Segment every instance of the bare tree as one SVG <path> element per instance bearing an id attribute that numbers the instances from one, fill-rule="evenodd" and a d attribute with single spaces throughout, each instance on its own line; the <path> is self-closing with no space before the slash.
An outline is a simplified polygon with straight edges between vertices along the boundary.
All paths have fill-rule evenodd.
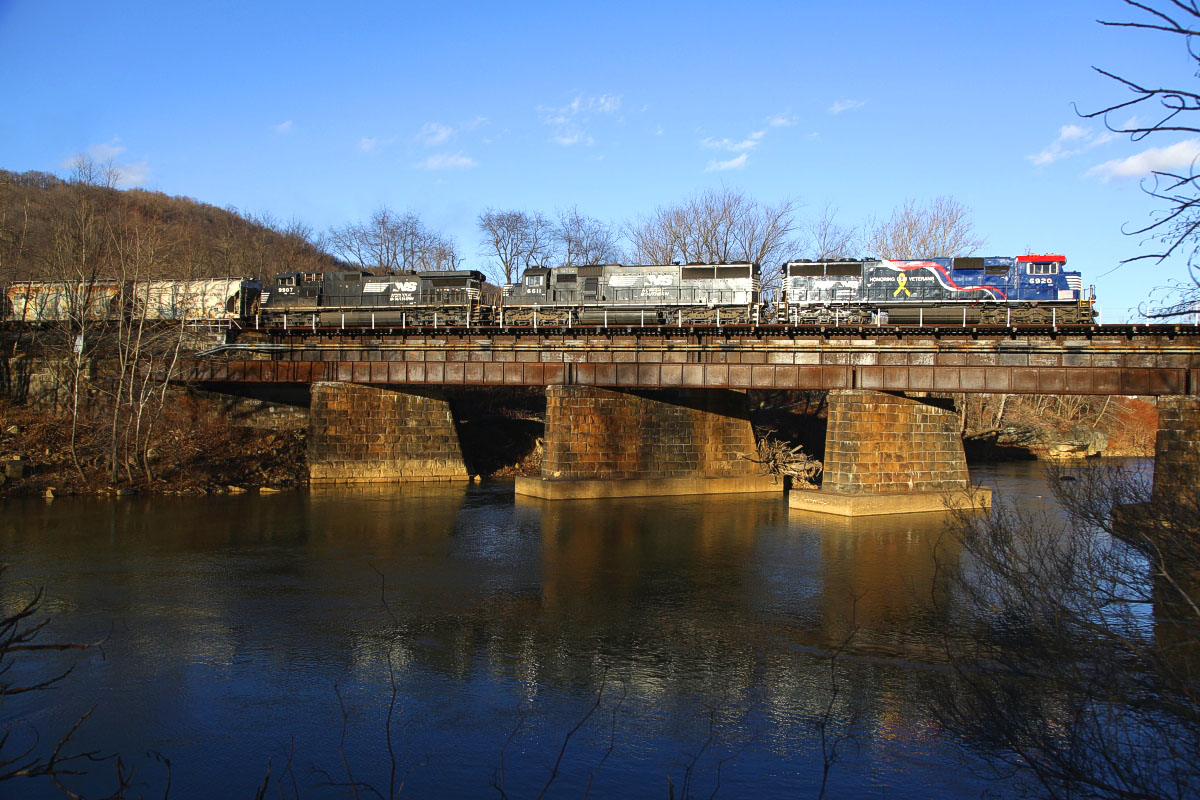
<path id="1" fill-rule="evenodd" d="M 456 270 L 461 262 L 453 241 L 427 228 L 418 216 L 411 212 L 399 214 L 386 207 L 379 207 L 366 223 L 354 223 L 330 230 L 328 244 L 334 254 L 364 268 L 386 271 Z"/>
<path id="2" fill-rule="evenodd" d="M 606 223 L 596 218 L 581 214 L 577 206 L 559 212 L 557 225 L 555 232 L 562 266 L 569 266 L 620 263 L 623 259 L 623 254 L 619 245 L 617 233 Z"/>
<path id="3" fill-rule="evenodd" d="M 836 222 L 838 208 L 828 201 L 822 208 L 820 213 L 802 223 L 800 229 L 803 239 L 802 252 L 806 258 L 814 260 L 824 260 L 854 257 L 859 247 L 859 230 L 854 226 L 843 226 Z"/>
<path id="4" fill-rule="evenodd" d="M 907 259 L 971 255 L 984 244 L 984 240 L 975 234 L 969 209 L 951 197 L 940 196 L 923 206 L 911 200 L 894 209 L 890 218 L 885 221 L 873 220 L 869 227 L 867 249 L 875 256 L 885 259 Z"/>
<path id="5" fill-rule="evenodd" d="M 1081 116 L 1085 118 L 1101 118 L 1110 131 L 1127 134 L 1136 142 L 1158 133 L 1200 134 L 1200 125 L 1195 114 L 1200 111 L 1200 93 L 1194 83 L 1200 70 L 1200 50 L 1194 46 L 1193 37 L 1200 36 L 1200 8 L 1194 0 L 1124 1 L 1143 16 L 1133 22 L 1099 21 L 1101 25 L 1164 33 L 1181 38 L 1192 68 L 1189 74 L 1180 76 L 1175 85 L 1130 80 L 1098 67 L 1092 69 L 1118 83 L 1132 94 L 1132 98 Z M 1200 251 L 1200 180 L 1194 155 L 1189 151 L 1181 154 L 1186 167 L 1153 170 L 1142 189 L 1160 205 L 1148 223 L 1127 230 L 1127 234 L 1144 237 L 1159 244 L 1155 251 L 1130 258 L 1128 262 L 1150 259 L 1160 263 L 1173 254 L 1186 252 L 1191 282 L 1178 288 L 1167 307 L 1150 313 L 1150 317 L 1165 317 L 1194 312 L 1200 300 L 1200 276 L 1197 272 L 1197 256 Z M 1119 112 L 1124 116 L 1134 110 L 1149 113 L 1149 123 L 1146 116 L 1132 116 L 1120 125 L 1113 125 L 1109 115 Z M 1173 148 L 1188 148 L 1189 142 L 1178 142 Z"/>
<path id="6" fill-rule="evenodd" d="M 794 214 L 797 208 L 796 201 L 786 200 L 774 205 L 764 205 L 738 190 L 725 188 L 718 190 L 707 190 L 677 205 L 661 207 L 648 216 L 627 224 L 627 234 L 633 245 L 633 258 L 643 263 L 752 261 L 764 266 L 764 284 L 771 285 L 780 275 L 776 263 L 793 247 L 792 236 L 796 229 Z"/>
<path id="7" fill-rule="evenodd" d="M 506 284 L 513 283 L 523 268 L 550 260 L 554 229 L 551 221 L 538 212 L 506 211 L 488 209 L 479 214 L 477 225 L 483 239 L 482 253 L 491 260 L 495 279 Z"/>
<path id="8" fill-rule="evenodd" d="M 1155 491 L 1147 498 L 1145 476 L 1127 466 L 1089 463 L 1083 468 L 1051 475 L 1055 493 L 1067 514 L 1044 513 L 1000 503 L 989 515 L 960 520 L 956 533 L 971 569 L 951 571 L 956 607 L 943 613 L 948 656 L 953 669 L 949 686 L 938 680 L 930 700 L 950 733 L 987 757 L 1000 774 L 1022 773 L 1051 798 L 1193 798 L 1200 783 L 1200 541 L 1193 535 L 1200 520 L 1193 475 L 1176 491 Z"/>

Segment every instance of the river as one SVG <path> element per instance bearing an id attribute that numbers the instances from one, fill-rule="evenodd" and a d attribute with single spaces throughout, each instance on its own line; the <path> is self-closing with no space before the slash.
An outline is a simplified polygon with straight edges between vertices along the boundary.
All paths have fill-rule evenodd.
<path id="1" fill-rule="evenodd" d="M 407 797 L 539 796 L 600 797 L 818 797 L 827 763 L 829 797 L 973 797 L 1016 789 L 978 773 L 978 764 L 942 735 L 922 701 L 944 668 L 934 604 L 952 602 L 934 570 L 962 568 L 941 514 L 852 520 L 790 512 L 781 496 L 640 498 L 579 502 L 515 499 L 510 484 L 178 498 L 11 500 L 0 506 L 0 551 L 10 566 L 0 585 L 0 601 L 8 611 L 42 585 L 51 625 L 42 640 L 103 641 L 87 653 L 43 654 L 17 661 L 17 677 L 44 675 L 64 662 L 76 667 L 53 691 L 10 698 L 0 709 L 7 719 L 26 718 L 48 743 L 94 706 L 75 738 L 78 747 L 120 753 L 149 797 L 161 794 L 167 772 L 152 751 L 171 761 L 171 797 L 252 797 L 271 770 L 270 798 L 282 778 L 286 797 L 346 797 L 350 778 L 388 792 L 392 754 Z M 1040 464 L 1026 462 L 973 468 L 973 477 L 1023 505 L 1051 503 Z M 67 783 L 95 794 L 111 787 L 111 763 Z M 0 785 L 22 797 L 60 797 L 48 782 Z"/>

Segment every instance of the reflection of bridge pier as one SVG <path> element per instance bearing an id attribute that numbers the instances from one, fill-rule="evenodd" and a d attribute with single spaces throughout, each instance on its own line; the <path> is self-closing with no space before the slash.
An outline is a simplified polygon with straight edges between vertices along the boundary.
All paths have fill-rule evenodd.
<path id="1" fill-rule="evenodd" d="M 791 508 L 845 516 L 940 511 L 950 508 L 990 508 L 991 489 L 970 486 L 958 415 L 928 401 L 872 391 L 856 390 L 830 392 L 823 484 L 819 492 L 792 492 L 790 499 Z"/>

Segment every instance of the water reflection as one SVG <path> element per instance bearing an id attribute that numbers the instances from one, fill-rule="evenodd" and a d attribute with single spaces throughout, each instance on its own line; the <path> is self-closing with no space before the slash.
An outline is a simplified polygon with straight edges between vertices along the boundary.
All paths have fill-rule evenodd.
<path id="1" fill-rule="evenodd" d="M 92 703 L 98 704 L 91 741 L 132 753 L 161 750 L 177 764 L 175 797 L 245 794 L 260 782 L 267 756 L 279 758 L 293 735 L 306 765 L 334 766 L 342 722 L 335 686 L 349 712 L 348 754 L 366 779 L 382 780 L 381 731 L 393 676 L 399 688 L 395 744 L 406 765 L 430 760 L 437 768 L 414 771 L 407 790 L 419 796 L 477 796 L 489 790 L 503 743 L 511 736 L 507 793 L 537 792 L 567 732 L 602 692 L 600 711 L 578 735 L 557 786 L 580 795 L 590 779 L 597 796 L 662 796 L 665 773 L 682 776 L 690 755 L 703 750 L 691 773 L 711 793 L 721 758 L 723 793 L 779 797 L 811 792 L 820 780 L 821 753 L 815 726 L 858 737 L 860 746 L 833 775 L 843 794 L 886 789 L 889 796 L 927 796 L 932 785 L 945 794 L 978 796 L 982 785 L 958 774 L 956 752 L 936 742 L 917 698 L 927 672 L 941 664 L 931 614 L 942 593 L 932 555 L 936 545 L 945 568 L 953 568 L 960 555 L 939 538 L 946 519 L 938 514 L 859 520 L 791 515 L 780 497 L 642 498 L 564 503 L 512 497 L 511 486 L 432 486 L 395 489 L 325 490 L 305 494 L 106 502 L 8 503 L 0 527 L 0 546 L 14 567 L 0 600 L 35 582 L 48 584 L 59 634 L 80 639 L 113 629 L 104 660 L 88 659 L 42 720 L 60 723 Z M 615 737 L 620 743 L 602 771 L 590 774 Z"/>

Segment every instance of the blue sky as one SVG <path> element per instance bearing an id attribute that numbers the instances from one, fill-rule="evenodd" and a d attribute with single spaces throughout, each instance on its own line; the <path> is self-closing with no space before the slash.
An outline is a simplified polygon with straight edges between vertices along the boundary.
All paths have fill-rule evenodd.
<path id="1" fill-rule="evenodd" d="M 306 3 L 82 3 L 0 0 L 0 66 L 7 112 L 0 121 L 0 168 L 65 173 L 70 159 L 83 152 L 121 167 L 126 183 L 285 220 L 295 217 L 320 230 L 365 218 L 379 204 L 416 211 L 433 227 L 455 238 L 469 266 L 482 266 L 475 216 L 486 207 L 545 211 L 576 205 L 587 214 L 619 222 L 713 186 L 736 187 L 767 203 L 792 198 L 805 204 L 802 215 L 834 202 L 843 224 L 886 215 L 901 202 L 950 195 L 970 207 L 987 256 L 1059 251 L 1097 287 L 1107 322 L 1129 319 L 1154 287 L 1186 278 L 1185 263 L 1116 265 L 1147 249 L 1120 228 L 1144 222 L 1153 205 L 1139 190 L 1138 172 L 1154 160 L 1191 159 L 1200 145 L 1183 133 L 1132 143 L 1075 114 L 1127 98 L 1119 87 L 1091 70 L 1093 65 L 1148 82 L 1195 81 L 1183 43 L 1169 36 L 1101 27 L 1096 18 L 1131 19 L 1122 2 L 898 3 Z"/>

